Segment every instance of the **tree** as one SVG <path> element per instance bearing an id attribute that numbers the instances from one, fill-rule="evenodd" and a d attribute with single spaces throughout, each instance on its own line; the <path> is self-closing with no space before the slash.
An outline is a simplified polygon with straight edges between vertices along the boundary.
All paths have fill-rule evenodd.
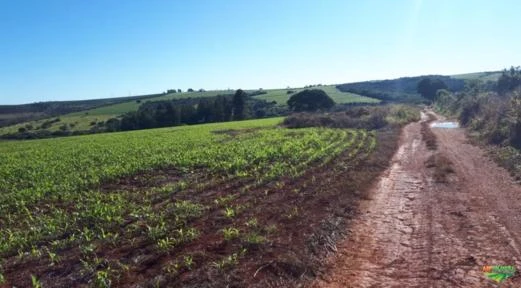
<path id="1" fill-rule="evenodd" d="M 335 103 L 323 90 L 317 89 L 307 89 L 302 91 L 291 96 L 287 103 L 291 110 L 298 112 L 307 111 L 327 110 L 333 107 Z"/>
<path id="2" fill-rule="evenodd" d="M 111 118 L 107 120 L 105 124 L 107 132 L 114 132 L 120 130 L 120 128 L 121 124 L 119 119 L 115 118 Z"/>
<path id="3" fill-rule="evenodd" d="M 441 80 L 437 78 L 433 78 L 430 77 L 422 79 L 418 84 L 417 87 L 417 92 L 419 93 L 425 98 L 432 101 L 436 100 L 437 92 L 438 90 L 443 89 L 448 89 L 447 85 Z"/>
<path id="4" fill-rule="evenodd" d="M 182 93 L 182 89 L 177 89 L 178 94 L 179 93 Z"/>
<path id="5" fill-rule="evenodd" d="M 520 67 L 512 67 L 508 70 L 504 70 L 497 83 L 497 89 L 498 93 L 503 95 L 504 94 L 511 91 L 520 86 L 521 86 L 521 71 Z"/>
<path id="6" fill-rule="evenodd" d="M 201 99 L 198 104 L 197 107 L 197 121 L 202 123 L 211 122 L 212 122 L 212 117 L 211 113 L 212 105 L 209 100 L 205 99 Z"/>
<path id="7" fill-rule="evenodd" d="M 246 118 L 246 103 L 247 93 L 240 89 L 238 89 L 234 95 L 233 98 L 233 112 L 234 120 L 242 120 Z"/>
<path id="8" fill-rule="evenodd" d="M 195 91 L 191 88 L 188 88 L 187 92 L 193 92 Z"/>

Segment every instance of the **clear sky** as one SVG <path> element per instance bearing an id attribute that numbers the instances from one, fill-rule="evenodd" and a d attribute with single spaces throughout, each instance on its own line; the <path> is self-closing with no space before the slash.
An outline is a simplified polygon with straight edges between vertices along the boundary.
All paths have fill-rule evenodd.
<path id="1" fill-rule="evenodd" d="M 496 70 L 521 64 L 521 36 L 519 20 L 521 1 L 443 0 L 313 0 L 205 0 L 163 0 L 0 0 L 0 104 L 13 104 L 40 101 L 102 98 L 161 92 L 171 88 L 238 89 L 295 87 L 311 84 L 331 84 L 425 74 L 450 74 Z"/>

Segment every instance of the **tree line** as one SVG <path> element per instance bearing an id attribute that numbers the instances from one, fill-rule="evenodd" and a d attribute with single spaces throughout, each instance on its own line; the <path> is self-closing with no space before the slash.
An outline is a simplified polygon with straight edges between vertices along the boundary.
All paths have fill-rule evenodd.
<path id="1" fill-rule="evenodd" d="M 239 89 L 233 94 L 227 94 L 210 97 L 178 99 L 143 103 L 137 111 L 127 113 L 119 120 L 115 118 L 111 119 L 106 122 L 106 129 L 109 131 L 122 131 L 153 128 L 166 127 L 188 124 L 195 124 L 232 121 L 280 115 L 284 113 L 282 109 L 277 109 L 275 102 L 270 102 L 253 98 L 243 90 Z"/>
<path id="2" fill-rule="evenodd" d="M 453 77 L 438 75 L 431 76 L 405 77 L 392 80 L 370 81 L 343 84 L 335 86 L 341 91 L 353 93 L 378 99 L 384 102 L 421 103 L 426 103 L 430 102 L 430 99 L 426 99 L 418 89 L 418 85 L 424 81 L 442 82 L 444 87 L 449 90 L 454 92 L 463 90 L 465 84 L 464 80 L 452 78 Z M 440 83 L 434 83 L 435 86 Z"/>

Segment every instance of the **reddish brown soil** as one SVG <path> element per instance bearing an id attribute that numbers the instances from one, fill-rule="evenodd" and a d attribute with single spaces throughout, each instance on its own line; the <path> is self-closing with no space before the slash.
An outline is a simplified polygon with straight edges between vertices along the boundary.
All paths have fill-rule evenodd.
<path id="1" fill-rule="evenodd" d="M 521 187 L 515 184 L 509 173 L 487 158 L 481 149 L 468 143 L 463 129 L 448 129 L 432 128 L 437 141 L 437 151 L 430 151 L 422 140 L 420 122 L 407 125 L 402 134 L 400 147 L 395 155 L 391 166 L 371 190 L 370 199 L 362 202 L 360 208 L 361 212 L 353 221 L 348 231 L 349 236 L 338 245 L 338 253 L 328 259 L 328 270 L 309 286 L 314 288 L 323 287 L 521 287 L 521 280 L 518 275 L 503 282 L 501 286 L 486 278 L 481 270 L 483 265 L 513 265 L 521 269 Z M 434 176 L 436 169 L 429 158 L 435 154 L 442 157 L 447 174 L 444 181 L 435 181 Z"/>

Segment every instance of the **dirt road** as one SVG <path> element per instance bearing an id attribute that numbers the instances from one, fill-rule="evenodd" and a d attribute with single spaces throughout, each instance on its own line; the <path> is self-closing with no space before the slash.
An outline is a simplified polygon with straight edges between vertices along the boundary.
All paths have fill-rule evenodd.
<path id="1" fill-rule="evenodd" d="M 499 285 L 484 276 L 482 265 L 513 265 L 521 269 L 521 188 L 515 184 L 507 172 L 486 157 L 483 150 L 468 143 L 463 129 L 432 128 L 438 143 L 437 151 L 428 150 L 422 140 L 420 123 L 413 123 L 404 128 L 399 149 L 395 155 L 391 166 L 372 189 L 369 199 L 362 202 L 360 215 L 355 219 L 349 229 L 348 236 L 338 247 L 338 253 L 329 260 L 329 270 L 310 286 L 315 288 L 322 287 L 521 287 L 521 279 L 517 275 Z M 435 153 L 446 156 L 451 162 L 454 172 L 448 176 L 446 183 L 439 183 L 433 179 L 433 168 L 426 168 L 425 161 Z"/>

